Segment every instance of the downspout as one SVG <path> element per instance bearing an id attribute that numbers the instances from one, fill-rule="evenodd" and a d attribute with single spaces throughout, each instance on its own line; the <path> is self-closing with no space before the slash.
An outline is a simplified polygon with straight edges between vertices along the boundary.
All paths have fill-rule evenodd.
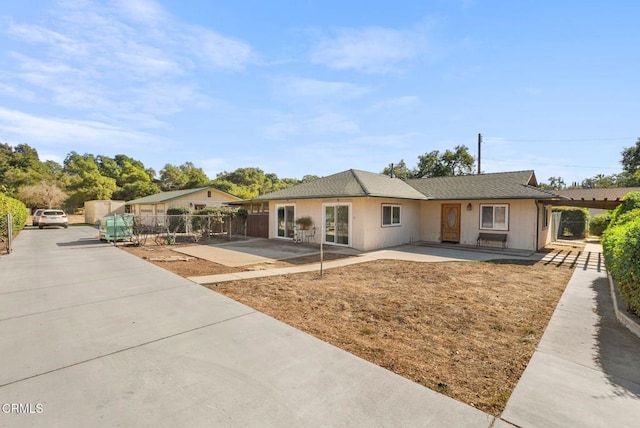
<path id="1" fill-rule="evenodd" d="M 536 211 L 536 223 L 535 221 L 536 227 L 535 248 L 534 247 L 535 252 L 539 252 L 539 222 L 540 216 L 539 201 L 535 199 Z"/>

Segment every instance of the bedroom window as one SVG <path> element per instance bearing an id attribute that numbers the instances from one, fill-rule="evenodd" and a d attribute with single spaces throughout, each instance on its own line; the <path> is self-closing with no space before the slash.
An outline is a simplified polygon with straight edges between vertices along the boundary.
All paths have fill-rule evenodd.
<path id="1" fill-rule="evenodd" d="M 400 217 L 400 205 L 382 205 L 382 227 L 391 226 L 401 226 Z"/>
<path id="2" fill-rule="evenodd" d="M 509 205 L 505 204 L 480 204 L 480 229 L 489 230 L 508 230 L 509 222 Z"/>

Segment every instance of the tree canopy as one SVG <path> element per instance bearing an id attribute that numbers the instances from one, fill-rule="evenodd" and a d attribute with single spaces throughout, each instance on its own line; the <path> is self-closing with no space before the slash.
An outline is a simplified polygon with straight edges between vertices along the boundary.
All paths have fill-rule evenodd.
<path id="1" fill-rule="evenodd" d="M 403 159 L 393 165 L 393 176 L 402 179 L 450 176 L 467 175 L 472 173 L 475 165 L 475 159 L 470 153 L 468 148 L 463 145 L 455 146 L 453 151 L 448 149 L 442 154 L 437 150 L 432 151 L 419 156 L 417 166 L 410 171 Z M 391 175 L 391 166 L 387 166 L 381 173 Z"/>

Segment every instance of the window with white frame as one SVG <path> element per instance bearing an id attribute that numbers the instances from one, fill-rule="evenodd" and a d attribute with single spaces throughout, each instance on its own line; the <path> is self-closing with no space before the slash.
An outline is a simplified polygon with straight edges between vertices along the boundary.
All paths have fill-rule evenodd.
<path id="1" fill-rule="evenodd" d="M 489 230 L 508 230 L 509 226 L 509 204 L 480 204 L 480 229 Z"/>
<path id="2" fill-rule="evenodd" d="M 400 216 L 401 207 L 400 205 L 382 204 L 382 227 L 391 226 L 401 226 L 401 214 Z"/>

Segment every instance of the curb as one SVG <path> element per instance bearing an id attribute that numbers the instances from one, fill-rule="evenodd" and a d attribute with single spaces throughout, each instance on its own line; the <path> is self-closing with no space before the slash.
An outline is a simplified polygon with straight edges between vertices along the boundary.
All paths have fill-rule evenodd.
<path id="1" fill-rule="evenodd" d="M 607 274 L 610 286 L 610 290 L 615 314 L 619 322 L 640 339 L 640 319 L 636 316 L 627 314 L 625 310 L 620 310 L 621 307 L 624 308 L 624 303 L 619 295 L 615 281 L 610 274 Z"/>

